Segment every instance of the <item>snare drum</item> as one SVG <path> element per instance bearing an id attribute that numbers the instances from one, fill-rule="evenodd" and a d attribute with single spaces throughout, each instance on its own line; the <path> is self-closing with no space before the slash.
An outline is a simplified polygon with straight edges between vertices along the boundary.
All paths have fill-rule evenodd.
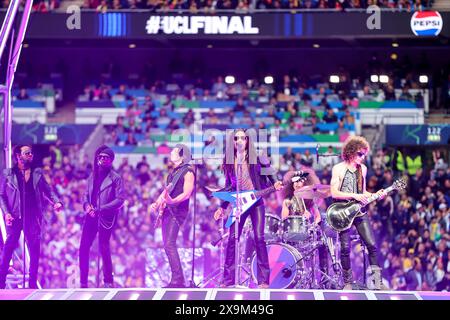
<path id="1" fill-rule="evenodd" d="M 292 242 L 298 242 L 308 240 L 311 236 L 311 229 L 312 225 L 311 225 L 306 217 L 302 216 L 288 216 L 282 221 L 282 225 L 283 235 L 282 237 L 284 241 L 289 243 Z"/>
<path id="2" fill-rule="evenodd" d="M 265 214 L 265 241 L 268 242 L 274 242 L 279 241 L 279 237 L 278 233 L 281 220 L 277 215 L 271 214 Z"/>

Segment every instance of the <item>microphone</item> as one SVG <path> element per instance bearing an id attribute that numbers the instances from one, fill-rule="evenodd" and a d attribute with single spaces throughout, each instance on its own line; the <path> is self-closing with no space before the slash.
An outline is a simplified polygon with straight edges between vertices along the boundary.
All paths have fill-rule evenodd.
<path id="1" fill-rule="evenodd" d="M 319 161 L 319 150 L 320 144 L 317 144 L 316 149 L 316 160 L 318 164 Z"/>

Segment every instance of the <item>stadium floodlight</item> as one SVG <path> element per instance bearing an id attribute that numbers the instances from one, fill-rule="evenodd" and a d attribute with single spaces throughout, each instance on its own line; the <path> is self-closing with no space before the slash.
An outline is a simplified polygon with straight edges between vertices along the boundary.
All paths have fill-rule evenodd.
<path id="1" fill-rule="evenodd" d="M 229 75 L 225 77 L 225 83 L 230 84 L 234 84 L 235 82 L 235 77 L 230 75 Z"/>
<path id="2" fill-rule="evenodd" d="M 272 76 L 266 76 L 264 79 L 264 83 L 268 85 L 271 84 L 273 84 L 274 80 Z"/>
<path id="3" fill-rule="evenodd" d="M 388 83 L 389 81 L 389 77 L 386 75 L 380 75 L 379 77 L 379 81 L 382 83 Z"/>
<path id="4" fill-rule="evenodd" d="M 340 79 L 338 75 L 330 75 L 329 80 L 330 83 L 339 83 L 340 81 Z"/>
<path id="5" fill-rule="evenodd" d="M 419 82 L 423 84 L 427 84 L 429 80 L 427 75 L 420 75 L 419 78 Z"/>
<path id="6" fill-rule="evenodd" d="M 380 80 L 379 79 L 378 75 L 371 75 L 370 79 L 372 81 L 370 82 L 376 83 Z"/>

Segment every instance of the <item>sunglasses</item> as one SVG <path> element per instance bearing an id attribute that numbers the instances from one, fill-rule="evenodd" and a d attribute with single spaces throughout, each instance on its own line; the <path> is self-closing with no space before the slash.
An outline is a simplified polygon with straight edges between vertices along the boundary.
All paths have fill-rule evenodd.
<path id="1" fill-rule="evenodd" d="M 366 157 L 367 154 L 363 152 L 357 152 L 358 157 L 363 158 L 361 157 Z"/>
<path id="2" fill-rule="evenodd" d="M 234 136 L 234 141 L 242 140 L 245 141 L 249 138 L 246 136 Z"/>
<path id="3" fill-rule="evenodd" d="M 111 159 L 110 156 L 106 155 L 100 155 L 97 157 L 99 160 L 103 159 L 107 160 Z"/>
<path id="4" fill-rule="evenodd" d="M 293 183 L 299 182 L 303 182 L 307 180 L 306 179 L 305 177 L 298 176 L 293 177 L 291 180 Z"/>

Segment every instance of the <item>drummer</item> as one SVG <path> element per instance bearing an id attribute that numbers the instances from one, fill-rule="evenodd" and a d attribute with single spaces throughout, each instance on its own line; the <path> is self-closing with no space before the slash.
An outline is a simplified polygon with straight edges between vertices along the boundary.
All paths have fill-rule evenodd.
<path id="1" fill-rule="evenodd" d="M 319 203 L 314 204 L 313 199 L 302 199 L 295 195 L 295 193 L 306 186 L 319 185 L 320 181 L 313 169 L 304 167 L 299 171 L 290 171 L 286 173 L 283 179 L 283 184 L 285 185 L 284 192 L 284 197 L 282 209 L 282 220 L 290 216 L 305 216 L 309 222 L 312 220 L 311 216 L 313 216 L 314 225 L 319 225 L 321 229 L 323 228 L 321 216 L 318 209 Z M 328 253 L 324 243 L 319 248 L 319 267 L 322 274 L 320 284 L 324 286 L 326 285 L 323 274 L 328 274 Z"/>
<path id="2" fill-rule="evenodd" d="M 306 199 L 298 198 L 294 193 L 304 187 L 316 184 L 319 184 L 320 181 L 312 169 L 304 168 L 299 171 L 290 171 L 286 173 L 283 179 L 283 184 L 285 185 L 284 192 L 284 197 L 281 215 L 283 220 L 289 216 L 296 215 L 305 217 L 310 222 L 312 214 L 314 218 L 314 223 L 318 224 L 321 220 L 320 212 L 319 211 L 311 199 Z"/>

